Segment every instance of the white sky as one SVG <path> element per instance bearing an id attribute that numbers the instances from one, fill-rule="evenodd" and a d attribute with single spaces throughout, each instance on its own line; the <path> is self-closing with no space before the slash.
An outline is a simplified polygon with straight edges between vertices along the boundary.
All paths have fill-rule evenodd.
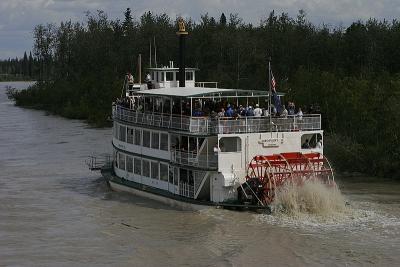
<path id="1" fill-rule="evenodd" d="M 372 18 L 392 20 L 400 15 L 400 0 L 129 0 L 0 0 L 0 59 L 5 59 L 11 57 L 21 57 L 24 51 L 29 52 L 32 48 L 33 40 L 32 33 L 34 26 L 38 24 L 55 23 L 68 20 L 77 21 L 85 21 L 84 11 L 95 12 L 99 9 L 105 11 L 111 19 L 119 18 L 123 20 L 123 13 L 129 6 L 137 18 L 146 11 L 151 11 L 155 13 L 167 13 L 172 19 L 178 15 L 199 20 L 201 15 L 208 13 L 218 19 L 223 11 L 228 18 L 229 13 L 237 13 L 244 21 L 258 25 L 261 19 L 265 19 L 271 11 L 275 10 L 276 14 L 283 12 L 289 13 L 290 16 L 295 17 L 300 9 L 306 10 L 308 20 L 317 25 L 324 23 L 331 26 L 347 26 L 352 22 L 360 19 L 365 20 Z"/>

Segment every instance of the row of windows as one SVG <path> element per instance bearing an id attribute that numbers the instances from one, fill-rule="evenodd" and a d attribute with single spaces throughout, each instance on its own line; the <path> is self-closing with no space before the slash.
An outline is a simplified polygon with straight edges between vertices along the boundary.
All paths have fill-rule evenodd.
<path id="1" fill-rule="evenodd" d="M 125 171 L 146 177 L 158 180 L 167 181 L 168 183 L 169 177 L 169 165 L 165 163 L 139 158 L 141 157 L 134 157 L 130 156 L 120 153 L 117 154 L 116 167 Z M 173 177 L 171 173 L 170 183 L 173 183 Z"/>
<path id="2" fill-rule="evenodd" d="M 168 81 L 176 81 L 179 74 L 178 72 L 174 72 L 168 71 L 169 72 L 165 72 L 165 80 Z M 153 72 L 153 80 L 157 82 L 164 82 L 164 72 Z M 185 74 L 185 80 L 189 81 L 193 81 L 194 79 L 194 72 L 192 71 L 186 71 Z"/>
<path id="3" fill-rule="evenodd" d="M 176 167 L 171 167 L 166 163 L 131 156 L 120 153 L 117 153 L 117 158 L 115 162 L 116 167 L 120 169 L 137 175 L 168 182 L 172 184 L 178 185 L 178 176 L 182 183 L 187 183 L 190 185 L 194 185 L 194 177 L 195 173 L 194 171 Z"/>
<path id="4" fill-rule="evenodd" d="M 136 145 L 150 148 L 154 149 L 158 149 L 168 151 L 168 133 L 161 133 L 156 131 L 144 130 L 137 128 L 130 127 L 119 125 L 115 123 L 114 128 L 114 137 L 119 140 L 125 142 Z"/>

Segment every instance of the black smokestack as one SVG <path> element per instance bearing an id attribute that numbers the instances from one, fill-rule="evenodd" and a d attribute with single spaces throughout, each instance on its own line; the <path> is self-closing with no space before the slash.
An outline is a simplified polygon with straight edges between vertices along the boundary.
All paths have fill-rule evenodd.
<path id="1" fill-rule="evenodd" d="M 182 18 L 181 17 L 178 21 L 179 31 L 176 33 L 179 37 L 179 87 L 185 87 L 185 41 L 186 37 L 189 33 L 185 31 L 185 26 L 184 22 Z"/>

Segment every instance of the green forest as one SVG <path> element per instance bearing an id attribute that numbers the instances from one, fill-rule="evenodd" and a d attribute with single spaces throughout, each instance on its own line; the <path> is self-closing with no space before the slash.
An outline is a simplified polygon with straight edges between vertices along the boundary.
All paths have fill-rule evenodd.
<path id="1" fill-rule="evenodd" d="M 376 176 L 400 179 L 400 141 L 399 137 L 400 119 L 396 113 L 400 107 L 400 22 L 371 19 L 367 21 L 356 21 L 347 27 L 333 27 L 311 24 L 301 9 L 296 17 L 290 17 L 287 13 L 275 14 L 272 10 L 257 26 L 244 22 L 237 13 L 214 18 L 205 13 L 198 22 L 186 17 L 186 29 L 189 33 L 186 43 L 186 65 L 200 69 L 196 78 L 200 81 L 218 81 L 220 87 L 265 90 L 268 86 L 268 58 L 272 57 L 272 68 L 277 84 L 278 91 L 286 94 L 284 101 L 294 101 L 297 107 L 318 105 L 322 115 L 325 134 L 325 151 L 336 170 L 365 173 Z M 88 13 L 85 22 L 66 21 L 59 24 L 36 25 L 33 32 L 34 38 L 33 55 L 37 68 L 34 74 L 39 83 L 27 90 L 12 93 L 17 105 L 43 109 L 69 118 L 84 119 L 95 126 L 105 126 L 111 113 L 111 104 L 121 93 L 124 75 L 128 70 L 135 74 L 138 54 L 142 55 L 142 67 L 167 65 L 170 60 L 178 62 L 177 18 L 171 18 L 165 14 L 147 12 L 136 18 L 128 8 L 122 16 L 124 20 L 110 20 L 104 12 Z M 150 42 L 157 53 L 157 61 L 150 62 Z"/>

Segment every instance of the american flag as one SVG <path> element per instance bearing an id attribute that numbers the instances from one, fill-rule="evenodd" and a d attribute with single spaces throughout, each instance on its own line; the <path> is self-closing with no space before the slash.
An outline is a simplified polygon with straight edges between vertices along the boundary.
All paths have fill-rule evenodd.
<path id="1" fill-rule="evenodd" d="M 271 72 L 271 84 L 272 90 L 275 94 L 276 92 L 276 82 L 273 75 L 272 70 Z"/>

